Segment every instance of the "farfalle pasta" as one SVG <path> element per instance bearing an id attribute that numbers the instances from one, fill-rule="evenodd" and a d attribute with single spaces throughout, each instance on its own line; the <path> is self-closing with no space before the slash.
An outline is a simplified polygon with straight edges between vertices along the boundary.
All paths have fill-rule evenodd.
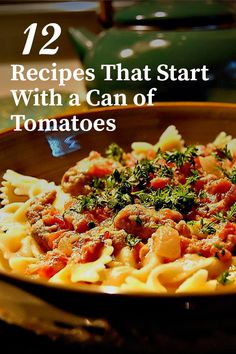
<path id="1" fill-rule="evenodd" d="M 127 153 L 116 144 L 110 144 L 104 156 L 93 150 L 89 156 L 79 161 L 65 173 L 59 186 L 52 182 L 20 174 L 8 169 L 5 173 L 0 191 L 1 204 L 0 215 L 0 270 L 24 275 L 32 279 L 42 279 L 52 283 L 72 285 L 78 287 L 83 284 L 97 285 L 104 290 L 118 289 L 127 292 L 186 293 L 211 292 L 236 289 L 236 140 L 222 131 L 211 144 L 186 146 L 176 127 L 170 125 L 155 144 L 144 142 L 133 142 L 131 152 Z"/>

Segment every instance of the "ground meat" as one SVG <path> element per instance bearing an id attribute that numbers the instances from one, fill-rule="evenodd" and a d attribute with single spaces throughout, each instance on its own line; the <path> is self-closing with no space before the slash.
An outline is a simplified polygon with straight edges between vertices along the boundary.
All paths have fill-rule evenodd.
<path id="1" fill-rule="evenodd" d="M 232 205 L 236 202 L 236 185 L 232 185 L 230 189 L 223 195 L 221 200 L 215 203 L 207 204 L 206 204 L 202 207 L 201 207 L 197 210 L 199 215 L 203 217 L 215 215 L 215 214 L 220 212 L 229 210 Z"/>
<path id="2" fill-rule="evenodd" d="M 34 269 L 29 271 L 29 274 L 34 274 L 36 273 L 40 275 L 40 277 L 44 278 L 49 279 L 66 266 L 68 261 L 68 258 L 59 251 L 58 250 L 54 250 L 49 252 L 43 257 L 43 258 L 40 263 L 33 268 Z"/>
<path id="3" fill-rule="evenodd" d="M 51 242 L 52 246 L 53 249 L 57 249 L 67 256 L 71 256 L 73 248 L 73 244 L 78 240 L 79 236 L 75 231 L 64 231 L 56 238 Z"/>
<path id="4" fill-rule="evenodd" d="M 62 228 L 60 224 L 55 221 L 55 216 L 50 216 L 50 213 L 55 210 L 52 205 L 55 200 L 56 196 L 56 191 L 50 191 L 37 198 L 31 203 L 29 208 L 26 213 L 26 217 L 31 225 L 31 232 L 32 236 L 36 241 L 43 251 L 47 251 L 53 248 L 50 241 L 53 237 L 56 237 L 55 233 Z M 49 217 L 54 222 L 48 223 Z M 62 225 L 63 220 L 61 220 Z"/>
<path id="5" fill-rule="evenodd" d="M 94 240 L 92 239 L 83 244 L 80 250 L 80 262 L 83 263 L 92 262 L 98 259 L 100 255 L 102 249 L 104 245 L 103 241 L 99 240 Z"/>
<path id="6" fill-rule="evenodd" d="M 86 232 L 88 233 L 80 234 L 77 241 L 73 243 L 73 249 L 72 258 L 74 262 L 79 263 L 85 263 L 94 261 L 99 258 L 102 249 L 104 245 L 104 241 L 102 237 L 97 235 L 100 233 L 98 231 L 95 236 L 90 233 L 90 232 Z"/>
<path id="7" fill-rule="evenodd" d="M 122 167 L 119 163 L 110 159 L 102 157 L 98 152 L 92 151 L 87 158 L 80 161 L 74 166 L 69 169 L 64 175 L 61 182 L 63 190 L 68 193 L 75 196 L 80 194 L 87 195 L 91 190 L 89 185 L 92 179 L 95 177 L 101 178 L 110 174 L 116 169 Z"/>
<path id="8" fill-rule="evenodd" d="M 71 261 L 78 263 L 92 262 L 99 258 L 102 249 L 104 244 L 101 238 L 93 238 L 89 235 L 85 234 L 79 235 L 73 232 L 65 232 L 58 242 L 58 248 L 54 248 L 53 250 L 49 251 L 43 256 L 41 261 L 33 269 L 28 272 L 31 274 L 39 274 L 41 277 L 49 279 L 67 265 L 69 257 Z"/>
<path id="9" fill-rule="evenodd" d="M 75 166 L 69 169 L 64 175 L 61 182 L 63 190 L 67 193 L 71 193 L 70 194 L 75 196 L 80 194 L 83 195 L 87 195 L 91 190 L 89 184 L 92 180 L 92 176 L 87 175 L 78 171 L 80 170 Z"/>
<path id="10" fill-rule="evenodd" d="M 26 213 L 26 216 L 31 225 L 35 224 L 36 222 L 42 218 L 42 213 L 46 210 L 52 207 L 52 205 L 56 198 L 56 191 L 54 190 L 49 192 L 48 192 L 39 197 L 35 198 L 31 203 L 29 208 Z"/>
<path id="11" fill-rule="evenodd" d="M 102 222 L 107 219 L 111 216 L 110 210 L 106 210 L 103 208 L 97 207 L 94 209 L 90 211 L 84 211 L 80 213 L 76 211 L 76 203 L 70 207 L 64 214 L 64 220 L 70 224 L 74 226 L 73 227 L 77 232 L 81 233 L 85 232 L 98 225 Z"/>
<path id="12" fill-rule="evenodd" d="M 115 228 L 125 230 L 129 234 L 133 235 L 138 236 L 143 239 L 149 238 L 155 230 L 159 221 L 158 213 L 153 209 L 145 207 L 139 204 L 132 204 L 134 205 L 129 205 L 122 209 L 117 215 L 114 220 L 114 224 Z"/>
<path id="13" fill-rule="evenodd" d="M 168 209 L 162 209 L 158 211 L 152 208 L 148 208 L 139 204 L 134 204 L 127 206 L 118 213 L 114 220 L 114 225 L 118 230 L 123 229 L 129 234 L 133 235 L 138 236 L 142 239 L 146 239 L 150 237 L 155 231 L 159 224 L 163 224 L 170 223 L 174 227 L 176 222 L 179 222 L 183 217 L 179 212 Z"/>
<path id="14" fill-rule="evenodd" d="M 200 240 L 193 240 L 193 239 L 187 244 L 183 243 L 183 238 L 181 241 L 181 246 L 182 252 L 183 254 L 188 253 L 196 253 L 200 255 L 200 256 L 209 257 L 215 257 L 219 259 L 224 262 L 225 262 L 229 261 L 232 257 L 232 244 L 231 244 L 227 242 L 225 243 L 220 241 L 218 237 L 217 236 L 213 238 L 208 238 Z M 183 244 L 185 244 L 186 249 L 185 247 L 184 253 L 183 250 Z"/>
<path id="15" fill-rule="evenodd" d="M 121 249 L 127 245 L 126 239 L 127 235 L 127 233 L 123 230 L 113 230 L 109 231 L 106 231 L 104 234 L 104 239 L 111 239 L 112 241 L 112 245 L 114 248 L 114 254 L 118 253 Z"/>
<path id="16" fill-rule="evenodd" d="M 67 222 L 72 224 L 74 229 L 79 233 L 83 233 L 89 230 L 92 227 L 89 225 L 94 225 L 95 227 L 95 221 L 91 214 L 85 214 L 79 213 L 71 209 L 67 212 L 65 213 L 64 218 Z"/>
<path id="17" fill-rule="evenodd" d="M 222 261 L 225 262 L 229 261 L 234 254 L 236 250 L 236 226 L 232 223 L 226 223 L 222 230 L 213 235 L 208 235 L 206 238 L 200 239 L 195 235 L 190 238 L 185 236 L 181 236 L 181 247 L 182 255 L 189 253 L 196 253 L 205 257 L 211 257 L 213 256 L 218 258 Z"/>
<path id="18" fill-rule="evenodd" d="M 160 209 L 157 213 L 159 219 L 162 223 L 168 220 L 171 220 L 175 222 L 178 222 L 183 219 L 183 217 L 181 213 L 177 211 L 166 208 L 162 208 L 164 209 Z"/>
<path id="19" fill-rule="evenodd" d="M 41 248 L 42 250 L 47 251 L 51 249 L 53 248 L 49 242 L 49 235 L 58 231 L 59 230 L 59 226 L 57 225 L 46 226 L 43 222 L 43 220 L 41 219 L 36 222 L 36 223 L 32 225 L 31 234 Z"/>
<path id="20" fill-rule="evenodd" d="M 236 185 L 234 185 L 236 184 L 232 185 L 228 192 L 226 194 L 224 200 L 224 207 L 226 210 L 230 208 L 236 201 Z"/>
<path id="21" fill-rule="evenodd" d="M 191 236 L 191 232 L 187 224 L 184 220 L 182 220 L 176 225 L 175 229 L 176 227 L 176 229 L 179 233 L 181 235 L 185 237 L 186 237 L 190 238 Z"/>

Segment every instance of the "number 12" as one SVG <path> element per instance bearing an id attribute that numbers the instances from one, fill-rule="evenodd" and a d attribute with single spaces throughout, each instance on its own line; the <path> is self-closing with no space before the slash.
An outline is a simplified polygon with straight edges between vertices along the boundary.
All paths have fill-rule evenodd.
<path id="1" fill-rule="evenodd" d="M 59 49 L 58 45 L 56 48 L 47 48 L 60 37 L 61 33 L 61 27 L 56 23 L 50 23 L 43 27 L 42 32 L 41 32 L 43 36 L 47 36 L 49 34 L 48 30 L 49 26 L 53 28 L 54 32 L 52 36 L 43 47 L 39 50 L 39 55 L 55 55 Z M 37 23 L 32 23 L 24 32 L 24 34 L 28 34 L 26 42 L 23 50 L 22 55 L 27 55 L 30 53 L 35 35 L 37 28 Z"/>

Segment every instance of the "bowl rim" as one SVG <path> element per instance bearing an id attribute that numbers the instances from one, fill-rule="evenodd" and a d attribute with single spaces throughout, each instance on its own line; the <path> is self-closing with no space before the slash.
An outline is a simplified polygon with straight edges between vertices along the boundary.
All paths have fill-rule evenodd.
<path id="1" fill-rule="evenodd" d="M 20 288 L 25 289 L 27 285 L 40 287 L 49 290 L 51 289 L 61 291 L 71 292 L 76 294 L 87 295 L 113 296 L 124 298 L 147 298 L 172 299 L 187 300 L 194 299 L 199 299 L 220 298 L 223 296 L 232 297 L 236 297 L 236 289 L 221 289 L 214 292 L 199 292 L 195 291 L 191 292 L 171 293 L 158 293 L 154 291 L 131 291 L 123 290 L 117 287 L 113 286 L 107 286 L 105 290 L 101 285 L 85 284 L 76 285 L 68 284 L 51 283 L 47 280 L 27 278 L 26 276 L 18 274 L 5 272 L 7 271 L 0 270 L 0 282 L 2 281 L 14 286 L 15 285 Z"/>
<path id="2" fill-rule="evenodd" d="M 35 286 L 47 288 L 48 290 L 53 289 L 83 294 L 125 297 L 131 298 L 134 297 L 148 298 L 177 299 L 187 300 L 185 299 L 204 298 L 216 298 L 224 296 L 236 296 L 236 289 L 221 289 L 216 292 L 193 292 L 171 293 L 159 293 L 148 291 L 133 291 L 121 290 L 120 288 L 112 286 L 103 287 L 99 285 L 87 284 L 83 284 L 79 285 L 50 283 L 51 282 L 45 280 L 28 278 L 23 275 L 12 273 L 2 270 L 0 270 L 0 281 L 4 281 L 11 284 L 15 282 Z M 214 109 L 212 108 L 232 109 L 236 111 L 236 103 L 210 102 L 159 102 L 154 104 L 151 106 L 142 106 L 130 105 L 118 107 L 101 107 L 94 109 L 88 109 L 84 111 L 78 111 L 78 113 L 74 113 L 63 115 L 58 115 L 47 118 L 50 119 L 59 119 L 61 118 L 68 119 L 77 114 L 78 116 L 96 113 L 109 112 L 128 110 L 136 110 L 145 111 L 145 109 L 158 110 L 158 108 L 174 109 L 179 108 L 197 108 Z M 0 132 L 0 138 L 13 132 L 14 132 L 14 127 L 3 129 Z M 37 132 L 41 134 L 45 132 Z"/>
<path id="3" fill-rule="evenodd" d="M 128 104 L 127 106 L 111 107 L 88 108 L 85 110 L 76 112 L 68 113 L 64 114 L 66 115 L 59 114 L 52 116 L 48 116 L 48 119 L 54 119 L 59 120 L 63 118 L 65 119 L 69 119 L 75 115 L 77 116 L 90 115 L 90 114 L 107 112 L 136 110 L 145 111 L 145 109 L 149 109 L 154 110 L 160 108 L 172 109 L 181 108 L 213 108 L 218 109 L 216 108 L 228 109 L 232 109 L 236 111 L 236 103 L 214 102 L 207 102 L 195 101 L 197 102 L 191 101 L 187 102 L 183 101 L 177 102 L 157 102 L 150 106 L 145 105 L 143 106 L 137 106 L 134 104 Z M 5 135 L 14 132 L 14 127 L 0 129 L 0 138 Z M 23 128 L 23 122 L 19 127 Z M 44 133 L 43 131 L 37 133 Z M 36 123 L 37 123 L 38 119 L 37 118 Z M 32 132 L 27 132 L 30 133 Z"/>

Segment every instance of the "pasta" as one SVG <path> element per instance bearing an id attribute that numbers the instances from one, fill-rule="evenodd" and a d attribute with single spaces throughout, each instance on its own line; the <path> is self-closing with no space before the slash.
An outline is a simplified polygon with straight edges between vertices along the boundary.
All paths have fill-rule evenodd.
<path id="1" fill-rule="evenodd" d="M 53 283 L 72 285 L 78 287 L 83 284 L 93 284 L 105 290 L 111 289 L 120 289 L 125 292 L 184 293 L 210 292 L 236 289 L 236 140 L 222 131 L 211 144 L 187 146 L 175 126 L 170 126 L 163 133 L 155 145 L 145 142 L 133 142 L 131 152 L 127 153 L 115 143 L 108 147 L 105 158 L 100 153 L 93 151 L 88 156 L 66 171 L 59 186 L 52 182 L 20 174 L 10 170 L 5 172 L 0 190 L 1 205 L 0 214 L 0 270 L 24 275 L 33 279 L 41 279 Z"/>

